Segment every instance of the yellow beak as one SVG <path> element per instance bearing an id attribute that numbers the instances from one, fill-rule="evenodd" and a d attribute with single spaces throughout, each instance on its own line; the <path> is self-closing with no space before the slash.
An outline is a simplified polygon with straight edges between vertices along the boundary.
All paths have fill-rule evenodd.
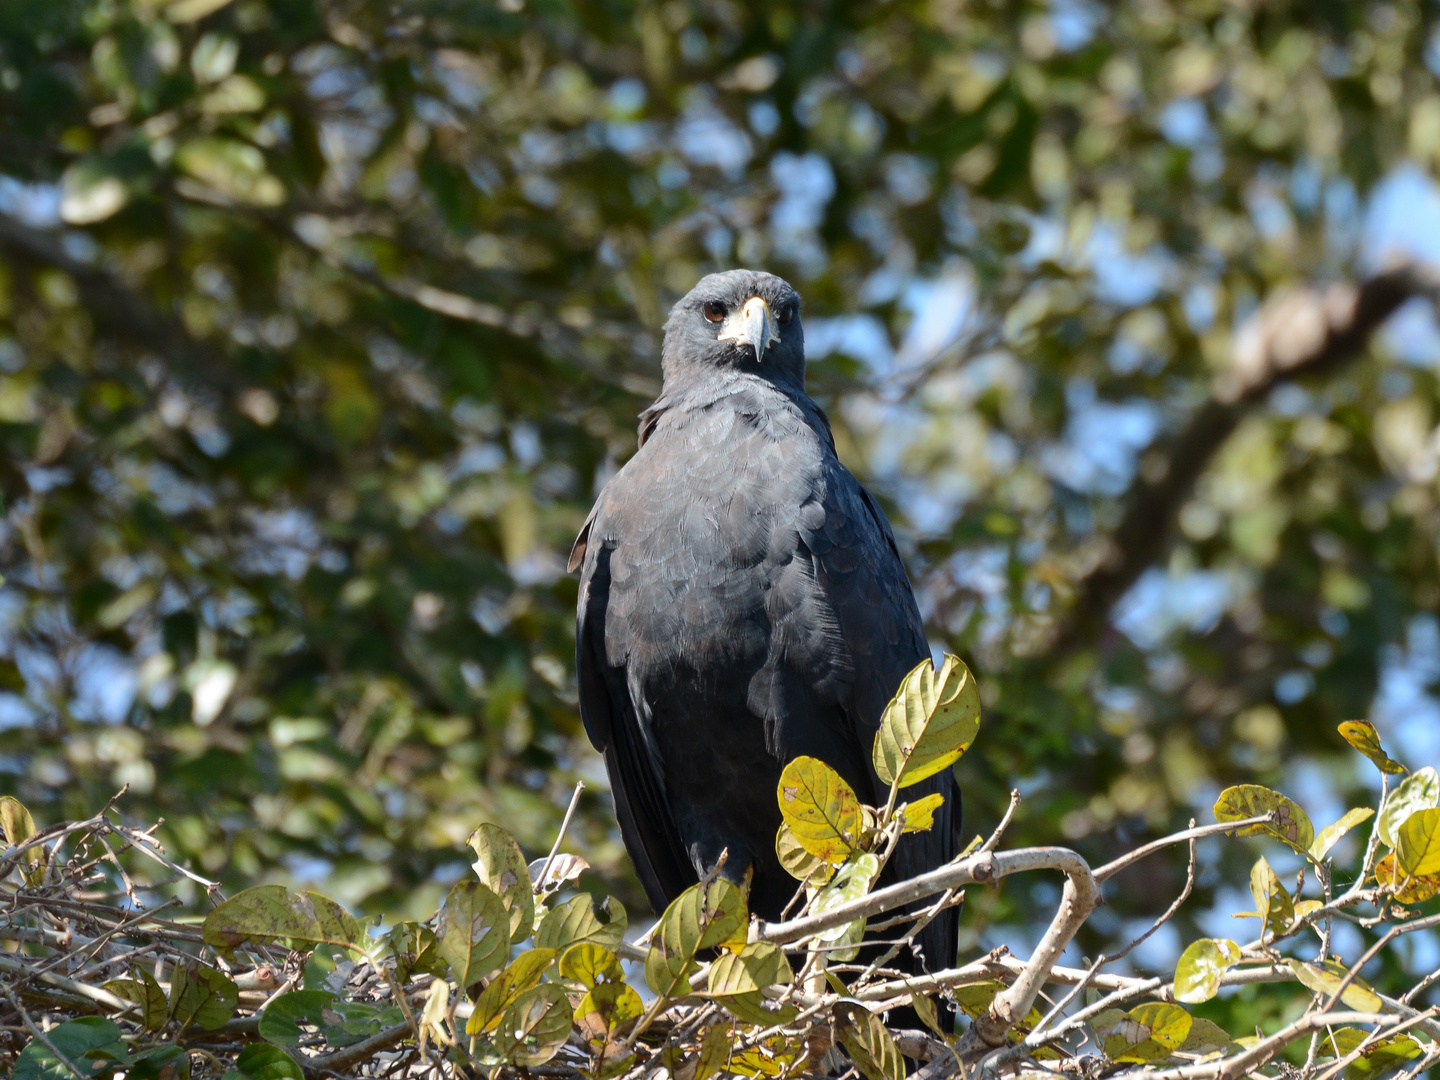
<path id="1" fill-rule="evenodd" d="M 776 318 L 771 308 L 763 298 L 756 296 L 746 301 L 740 309 L 727 317 L 721 327 L 720 340 L 732 340 L 739 344 L 750 344 L 757 361 L 763 360 L 765 351 L 770 345 L 781 341 Z"/>

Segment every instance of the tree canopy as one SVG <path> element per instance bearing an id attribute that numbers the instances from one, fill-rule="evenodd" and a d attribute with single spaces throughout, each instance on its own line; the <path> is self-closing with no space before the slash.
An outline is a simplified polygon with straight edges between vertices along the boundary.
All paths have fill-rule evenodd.
<path id="1" fill-rule="evenodd" d="M 463 841 L 482 819 L 502 823 L 531 857 L 548 849 L 577 778 L 590 784 L 568 838 L 613 883 L 629 873 L 576 709 L 572 647 L 575 587 L 563 559 L 599 484 L 635 449 L 634 417 L 658 389 L 658 330 L 668 306 L 708 270 L 746 264 L 782 273 L 806 296 L 811 390 L 830 412 L 842 456 L 891 509 L 936 647 L 962 654 L 978 676 L 989 722 L 959 773 L 974 830 L 987 833 L 1020 787 L 1013 839 L 1073 843 L 1099 861 L 1193 816 L 1227 786 L 1299 774 L 1331 800 L 1372 780 L 1350 767 L 1336 725 L 1370 715 L 1400 755 L 1426 753 L 1440 663 L 1435 340 L 1420 311 L 1403 310 L 1415 333 L 1316 344 L 1313 305 L 1289 323 L 1275 298 L 1331 283 L 1332 330 L 1352 315 L 1343 287 L 1377 271 L 1385 235 L 1420 245 L 1440 147 L 1435 11 L 1424 5 L 1135 0 L 1124 2 L 667 3 L 58 0 L 4 5 L 0 35 L 0 784 L 45 820 L 84 817 L 126 783 L 125 811 L 153 821 L 172 856 L 224 881 L 319 882 L 355 910 L 430 913 L 468 863 Z M 1128 876 L 1113 919 L 1162 908 L 1184 876 L 1181 866 Z M 966 919 L 972 947 L 993 920 L 1024 920 L 1026 894 L 989 891 Z"/>

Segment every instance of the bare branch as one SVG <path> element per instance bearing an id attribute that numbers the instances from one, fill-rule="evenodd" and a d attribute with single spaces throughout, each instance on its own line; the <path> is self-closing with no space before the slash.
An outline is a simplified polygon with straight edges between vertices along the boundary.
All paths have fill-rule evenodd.
<path id="1" fill-rule="evenodd" d="M 1282 380 L 1330 372 L 1359 356 L 1373 333 L 1404 303 L 1415 296 L 1436 297 L 1440 284 L 1434 269 L 1409 263 L 1379 273 L 1357 287 L 1349 284 L 1297 290 L 1273 297 L 1236 333 L 1231 366 L 1215 378 L 1210 398 L 1166 451 L 1163 466 L 1138 480 L 1124 517 L 1110 539 L 1110 553 L 1085 582 L 1060 637 L 1066 646 L 1086 639 L 1145 569 L 1157 562 L 1168 548 L 1174 521 L 1199 476 L 1248 411 Z"/>

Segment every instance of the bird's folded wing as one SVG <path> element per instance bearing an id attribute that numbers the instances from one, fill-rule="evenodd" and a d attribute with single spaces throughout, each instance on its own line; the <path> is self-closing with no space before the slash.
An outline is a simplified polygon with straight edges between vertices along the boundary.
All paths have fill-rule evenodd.
<path id="1" fill-rule="evenodd" d="M 650 904 L 658 912 L 663 911 L 668 900 L 695 882 L 695 874 L 678 839 L 665 794 L 665 780 L 661 765 L 650 749 L 626 683 L 624 668 L 609 665 L 605 653 L 602 611 L 609 597 L 607 554 L 602 548 L 584 556 L 583 535 L 577 546 L 584 561 L 577 626 L 577 670 L 580 708 L 584 726 L 594 747 L 604 755 L 622 835 Z"/>

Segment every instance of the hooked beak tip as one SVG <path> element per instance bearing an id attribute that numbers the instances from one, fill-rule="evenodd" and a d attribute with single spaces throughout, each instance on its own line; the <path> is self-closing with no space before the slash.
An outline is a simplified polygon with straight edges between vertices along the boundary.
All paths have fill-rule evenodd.
<path id="1" fill-rule="evenodd" d="M 765 352 L 769 346 L 781 341 L 776 318 L 768 303 L 762 297 L 756 296 L 749 299 L 740 309 L 729 316 L 719 337 L 722 340 L 732 340 L 739 344 L 749 344 L 757 361 L 763 361 Z"/>

